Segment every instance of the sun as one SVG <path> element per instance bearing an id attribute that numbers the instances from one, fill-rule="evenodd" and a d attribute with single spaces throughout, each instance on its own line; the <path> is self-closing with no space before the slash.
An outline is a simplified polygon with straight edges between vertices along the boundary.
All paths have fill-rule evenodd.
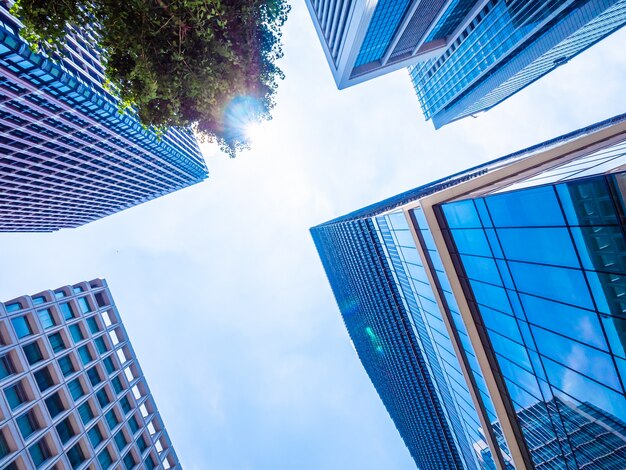
<path id="1" fill-rule="evenodd" d="M 247 139 L 251 143 L 260 142 L 266 132 L 266 128 L 262 123 L 258 122 L 253 122 L 246 125 L 245 130 L 245 135 Z"/>

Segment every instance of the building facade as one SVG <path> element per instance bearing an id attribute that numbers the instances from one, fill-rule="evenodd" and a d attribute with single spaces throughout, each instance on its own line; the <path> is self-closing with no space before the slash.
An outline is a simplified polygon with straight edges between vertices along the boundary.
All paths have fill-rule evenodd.
<path id="1" fill-rule="evenodd" d="M 14 470 L 47 469 L 168 469 L 181 468 L 105 280 L 96 279 L 91 281 L 17 298 L 0 305 L 0 468 Z"/>
<path id="2" fill-rule="evenodd" d="M 617 470 L 626 468 L 626 304 L 623 299 L 626 284 L 626 115 L 622 115 L 399 195 L 310 229 L 357 353 L 408 448 L 430 448 L 432 439 L 456 449 L 449 454 L 462 462 L 440 463 L 431 468 L 502 469 L 578 469 Z M 420 393 L 432 396 L 428 412 L 414 417 L 413 409 L 425 400 L 406 385 L 416 373 L 415 358 L 419 358 L 419 372 L 423 377 Z M 382 309 L 368 309 L 368 302 L 386 295 L 396 299 L 394 317 Z M 423 420 L 421 427 L 437 419 L 440 424 L 429 437 L 415 429 L 412 420 Z M 429 468 L 425 454 L 411 452 L 419 468 Z M 366 272 L 373 278 L 366 283 L 354 273 Z M 408 342 L 413 349 L 397 349 Z"/>
<path id="3" fill-rule="evenodd" d="M 425 117 L 438 128 L 455 120 L 487 110 L 551 71 L 626 24 L 626 0 L 468 0 L 307 0 L 307 4 L 338 88 L 350 86 L 407 66 Z"/>
<path id="4" fill-rule="evenodd" d="M 20 23 L 9 14 L 5 2 L 0 2 L 0 179 L 0 231 L 48 231 L 76 227 L 199 182 L 209 174 L 192 131 L 185 129 L 171 129 L 161 136 L 143 127 L 131 112 L 120 113 L 117 101 L 103 86 L 104 77 L 99 55 L 88 32 L 69 35 L 63 60 L 54 61 L 42 54 L 33 52 L 19 36 Z"/>

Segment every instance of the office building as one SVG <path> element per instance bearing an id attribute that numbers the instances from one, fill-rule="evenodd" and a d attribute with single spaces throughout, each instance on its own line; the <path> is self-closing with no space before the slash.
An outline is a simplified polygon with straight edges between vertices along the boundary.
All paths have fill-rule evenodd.
<path id="1" fill-rule="evenodd" d="M 621 115 L 401 194 L 310 229 L 356 351 L 419 468 L 458 469 L 626 469 L 626 303 L 626 115 Z M 445 456 L 454 461 L 432 463 L 428 451 L 439 455 L 442 445 L 452 448 Z"/>
<path id="2" fill-rule="evenodd" d="M 0 4 L 0 231 L 48 231 L 76 227 L 199 182 L 207 177 L 207 169 L 192 132 L 186 129 L 171 129 L 162 136 L 142 126 L 132 112 L 120 113 L 117 100 L 104 87 L 103 69 L 88 30 L 81 35 L 69 34 L 64 59 L 55 62 L 41 53 L 34 53 L 18 34 L 20 26 L 17 20 L 9 14 L 4 3 Z"/>
<path id="3" fill-rule="evenodd" d="M 404 67 L 409 67 L 410 75 L 425 117 L 438 128 L 453 121 L 491 108 L 623 26 L 626 22 L 626 0 L 438 0 L 306 0 L 330 67 L 338 87 L 344 88 Z"/>
<path id="4" fill-rule="evenodd" d="M 17 298 L 0 305 L 0 468 L 15 470 L 46 469 L 168 469 L 181 468 L 105 280 L 96 279 L 91 281 Z"/>

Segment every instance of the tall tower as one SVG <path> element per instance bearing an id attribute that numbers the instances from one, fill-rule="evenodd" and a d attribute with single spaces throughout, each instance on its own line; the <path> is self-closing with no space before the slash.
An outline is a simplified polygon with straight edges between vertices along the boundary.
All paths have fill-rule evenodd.
<path id="1" fill-rule="evenodd" d="M 626 24 L 626 0 L 334 0 L 306 0 L 310 12 L 336 83 L 340 89 L 365 81 L 404 67 L 409 67 L 410 75 L 425 117 L 438 128 L 453 121 L 491 108 L 569 60 Z"/>
<path id="2" fill-rule="evenodd" d="M 63 60 L 55 62 L 42 54 L 34 53 L 19 36 L 20 23 L 9 14 L 4 3 L 0 5 L 0 231 L 51 231 L 79 226 L 204 180 L 208 173 L 197 143 L 191 131 L 186 129 L 171 129 L 161 136 L 143 127 L 132 113 L 119 113 L 117 100 L 103 87 L 104 77 L 99 55 L 93 47 L 88 32 L 69 35 Z"/>
<path id="3" fill-rule="evenodd" d="M 179 469 L 180 465 L 105 280 L 96 279 L 29 296 L 23 296 L 0 305 L 0 467 L 7 470 L 100 468 L 105 469 L 114 468 Z"/>
<path id="4" fill-rule="evenodd" d="M 457 461 L 431 463 L 428 451 L 441 455 L 440 446 L 455 447 L 446 456 L 458 458 L 467 469 L 599 468 L 618 469 L 626 465 L 626 304 L 623 299 L 626 285 L 626 115 L 622 115 L 390 198 L 310 229 L 356 351 L 419 468 L 459 469 Z M 394 299 L 394 311 L 386 307 L 387 299 Z"/>

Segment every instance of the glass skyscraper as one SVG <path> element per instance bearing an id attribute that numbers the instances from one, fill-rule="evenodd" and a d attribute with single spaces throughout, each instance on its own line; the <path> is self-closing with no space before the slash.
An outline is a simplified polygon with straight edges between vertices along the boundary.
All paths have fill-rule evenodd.
<path id="1" fill-rule="evenodd" d="M 432 120 L 437 128 L 455 120 L 487 110 L 554 69 L 626 24 L 626 0 L 432 0 L 426 1 L 390 0 L 307 0 L 307 4 L 338 87 L 343 88 L 407 66 L 425 117 Z"/>
<path id="2" fill-rule="evenodd" d="M 28 296 L 23 296 L 0 304 L 0 468 L 7 470 L 53 469 L 181 469 L 179 462 L 106 283 L 102 278 Z"/>
<path id="3" fill-rule="evenodd" d="M 117 100 L 103 87 L 104 77 L 99 55 L 88 32 L 69 35 L 62 61 L 54 61 L 42 54 L 33 52 L 18 33 L 20 25 L 1 2 L 0 7 L 0 180 L 0 231 L 50 231 L 78 226 L 199 182 L 206 178 L 208 173 L 197 143 L 191 131 L 184 129 L 171 129 L 161 136 L 143 127 L 132 113 L 119 113 Z"/>
<path id="4" fill-rule="evenodd" d="M 622 115 L 409 191 L 310 229 L 356 351 L 419 468 L 456 469 L 573 469 L 622 470 L 626 466 L 626 117 Z"/>

